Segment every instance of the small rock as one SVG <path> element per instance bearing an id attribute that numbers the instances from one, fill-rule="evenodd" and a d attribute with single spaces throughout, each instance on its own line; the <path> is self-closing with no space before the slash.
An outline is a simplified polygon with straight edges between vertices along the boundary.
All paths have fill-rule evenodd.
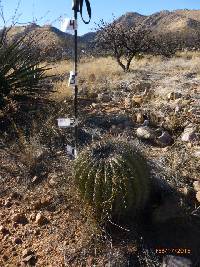
<path id="1" fill-rule="evenodd" d="M 142 125 L 143 126 L 149 126 L 150 125 L 150 121 L 147 119 L 145 119 Z"/>
<path id="2" fill-rule="evenodd" d="M 17 192 L 13 192 L 12 194 L 11 192 L 10 198 L 16 200 L 21 200 L 22 199 L 22 195 Z"/>
<path id="3" fill-rule="evenodd" d="M 49 180 L 49 184 L 52 186 L 54 186 L 58 184 L 58 180 L 57 182 L 56 178 L 52 178 Z"/>
<path id="4" fill-rule="evenodd" d="M 182 135 L 181 140 L 184 142 L 190 142 L 195 140 L 196 138 L 196 129 L 193 127 L 186 127 Z"/>
<path id="5" fill-rule="evenodd" d="M 193 187 L 196 192 L 200 191 L 200 181 L 194 181 L 193 183 Z"/>
<path id="6" fill-rule="evenodd" d="M 92 103 L 91 106 L 93 108 L 94 108 L 98 105 L 96 103 Z"/>
<path id="7" fill-rule="evenodd" d="M 25 263 L 26 263 L 32 266 L 36 266 L 35 265 L 37 261 L 37 257 L 33 254 L 28 256 L 27 256 L 24 258 L 23 258 L 22 262 Z"/>
<path id="8" fill-rule="evenodd" d="M 196 194 L 196 198 L 199 203 L 200 201 L 200 192 L 199 190 Z"/>
<path id="9" fill-rule="evenodd" d="M 124 100 L 124 104 L 125 108 L 130 108 L 131 106 L 131 101 L 129 97 L 126 97 Z"/>
<path id="10" fill-rule="evenodd" d="M 9 257 L 7 255 L 3 255 L 2 257 L 3 261 L 8 261 Z"/>
<path id="11" fill-rule="evenodd" d="M 141 126 L 143 127 L 139 127 L 136 132 L 138 138 L 142 139 L 151 140 L 155 138 L 155 135 L 153 130 L 147 126 Z"/>
<path id="12" fill-rule="evenodd" d="M 28 220 L 25 214 L 23 213 L 16 213 L 18 214 L 14 214 L 12 218 L 13 221 L 18 224 L 27 224 L 28 222 Z"/>
<path id="13" fill-rule="evenodd" d="M 30 255 L 33 255 L 34 253 L 34 251 L 28 248 L 24 249 L 22 253 L 22 257 L 24 258 Z"/>
<path id="14" fill-rule="evenodd" d="M 42 205 L 41 200 L 39 200 L 35 202 L 32 206 L 32 207 L 34 210 L 38 210 L 42 208 Z"/>
<path id="15" fill-rule="evenodd" d="M 167 99 L 170 100 L 174 100 L 178 99 L 182 97 L 182 94 L 179 92 L 171 92 L 167 95 Z"/>
<path id="16" fill-rule="evenodd" d="M 3 235 L 4 236 L 11 234 L 10 233 L 10 231 L 8 229 L 1 225 L 0 227 L 0 231 Z"/>
<path id="17" fill-rule="evenodd" d="M 45 197 L 41 199 L 41 203 L 42 207 L 46 207 L 52 203 L 52 197 L 50 196 L 46 197 Z"/>
<path id="18" fill-rule="evenodd" d="M 141 105 L 143 102 L 144 101 L 144 97 L 141 95 L 142 96 L 137 95 L 139 96 L 136 95 L 132 97 L 132 101 L 131 101 L 133 106 L 141 106 Z"/>
<path id="19" fill-rule="evenodd" d="M 179 192 L 185 196 L 188 196 L 189 191 L 187 187 L 182 187 L 184 188 L 180 188 L 179 191 Z"/>
<path id="20" fill-rule="evenodd" d="M 163 262 L 161 267 L 190 267 L 192 266 L 192 262 L 190 260 L 183 257 L 175 256 L 171 255 L 167 255 L 163 258 Z"/>
<path id="21" fill-rule="evenodd" d="M 97 97 L 99 101 L 105 102 L 109 102 L 113 99 L 112 98 L 108 93 L 100 93 L 100 95 L 99 93 Z"/>
<path id="22" fill-rule="evenodd" d="M 112 125 L 110 129 L 110 133 L 113 134 L 118 134 L 119 133 L 119 129 L 116 125 Z"/>
<path id="23" fill-rule="evenodd" d="M 35 229 L 34 232 L 35 237 L 36 236 L 40 235 L 40 229 Z"/>
<path id="24" fill-rule="evenodd" d="M 162 145 L 167 145 L 165 146 L 172 144 L 173 140 L 171 136 L 167 131 L 163 131 L 162 135 L 157 138 L 158 142 Z"/>
<path id="25" fill-rule="evenodd" d="M 34 183 L 38 182 L 39 178 L 38 176 L 34 176 L 32 179 L 32 183 Z"/>
<path id="26" fill-rule="evenodd" d="M 18 245 L 22 244 L 22 239 L 18 237 L 16 238 L 14 238 L 14 243 Z"/>
<path id="27" fill-rule="evenodd" d="M 8 200 L 5 200 L 4 206 L 8 208 L 10 208 L 12 205 L 13 203 L 9 200 L 11 199 L 6 199 Z"/>
<path id="28" fill-rule="evenodd" d="M 196 148 L 194 152 L 194 156 L 197 158 L 200 158 L 200 147 L 199 147 L 197 148 Z"/>
<path id="29" fill-rule="evenodd" d="M 137 123 L 142 124 L 144 121 L 144 117 L 142 113 L 138 113 L 136 116 L 136 121 Z"/>
<path id="30" fill-rule="evenodd" d="M 47 223 L 48 221 L 48 220 L 43 214 L 39 213 L 36 215 L 36 219 L 35 222 L 39 225 L 43 225 Z"/>

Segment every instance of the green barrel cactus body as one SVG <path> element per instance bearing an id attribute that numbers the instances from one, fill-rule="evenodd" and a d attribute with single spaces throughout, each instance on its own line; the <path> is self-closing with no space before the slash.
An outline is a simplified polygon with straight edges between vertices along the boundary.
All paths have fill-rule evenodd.
<path id="1" fill-rule="evenodd" d="M 106 220 L 114 216 L 120 217 L 129 215 L 131 216 L 135 214 L 143 208 L 149 196 L 149 179 L 150 175 L 147 163 L 143 156 L 139 153 L 135 147 L 125 142 L 113 140 L 103 141 L 94 144 L 81 152 L 75 161 L 74 171 L 75 179 L 81 194 L 84 199 L 89 205 L 93 207 L 97 218 L 100 220 Z"/>

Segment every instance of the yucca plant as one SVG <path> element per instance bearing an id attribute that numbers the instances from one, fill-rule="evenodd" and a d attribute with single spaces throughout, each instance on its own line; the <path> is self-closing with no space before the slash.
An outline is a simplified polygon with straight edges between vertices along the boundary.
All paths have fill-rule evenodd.
<path id="1" fill-rule="evenodd" d="M 41 86 L 39 82 L 46 77 L 45 73 L 47 68 L 43 66 L 40 66 L 38 61 L 33 59 L 30 51 L 24 42 L 24 38 L 22 38 L 7 44 L 2 41 L 0 44 L 0 109 L 6 105 L 8 99 L 12 99 L 14 96 L 25 95 L 33 95 L 40 94 L 46 92 L 46 88 Z"/>
<path id="2" fill-rule="evenodd" d="M 93 208 L 97 220 L 102 221 L 111 220 L 109 219 L 118 217 L 119 219 L 128 216 L 135 216 L 143 209 L 148 198 L 150 189 L 149 182 L 150 175 L 149 168 L 145 159 L 135 146 L 128 143 L 117 140 L 104 140 L 96 143 L 82 151 L 78 156 L 74 163 L 74 174 L 76 183 L 84 200 Z"/>

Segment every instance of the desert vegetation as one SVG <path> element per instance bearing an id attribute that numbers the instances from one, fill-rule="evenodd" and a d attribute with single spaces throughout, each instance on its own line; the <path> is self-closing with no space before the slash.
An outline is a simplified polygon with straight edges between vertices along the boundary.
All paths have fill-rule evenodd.
<path id="1" fill-rule="evenodd" d="M 94 43 L 88 42 L 80 37 L 80 50 L 84 48 L 86 52 L 80 53 L 79 66 L 79 98 L 78 157 L 72 161 L 66 153 L 66 145 L 73 142 L 74 129 L 63 129 L 58 127 L 57 122 L 58 117 L 73 117 L 73 90 L 67 85 L 68 73 L 72 68 L 73 62 L 70 56 L 59 54 L 54 55 L 51 49 L 46 53 L 45 47 L 30 51 L 29 47 L 35 43 L 19 32 L 11 37 L 10 32 L 16 31 L 15 26 L 1 31 L 0 50 L 0 123 L 1 130 L 0 149 L 0 237 L 1 241 L 0 254 L 0 266 L 128 266 L 148 267 L 167 266 L 199 266 L 200 202 L 199 158 L 200 154 L 200 81 L 199 52 L 197 48 L 193 49 L 185 42 L 175 40 L 171 34 L 163 43 L 163 37 L 155 34 L 153 38 L 139 27 L 144 18 L 146 25 L 152 25 L 153 18 L 166 21 L 166 17 L 188 19 L 189 14 L 180 12 L 173 14 L 156 14 L 150 18 L 135 14 L 138 25 L 130 29 L 125 27 L 130 23 L 130 13 L 108 25 L 102 21 Z M 68 48 L 63 34 L 54 29 L 50 39 L 58 33 L 60 46 Z M 43 31 L 35 25 L 33 30 Z M 197 39 L 198 34 L 191 33 Z M 28 33 L 32 35 L 29 26 Z"/>

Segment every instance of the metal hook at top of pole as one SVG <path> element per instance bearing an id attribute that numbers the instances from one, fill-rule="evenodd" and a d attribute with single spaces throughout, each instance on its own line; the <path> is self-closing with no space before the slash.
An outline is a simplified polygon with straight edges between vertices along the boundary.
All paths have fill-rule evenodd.
<path id="1" fill-rule="evenodd" d="M 75 12 L 80 12 L 80 0 L 72 0 L 72 10 L 77 11 Z"/>

